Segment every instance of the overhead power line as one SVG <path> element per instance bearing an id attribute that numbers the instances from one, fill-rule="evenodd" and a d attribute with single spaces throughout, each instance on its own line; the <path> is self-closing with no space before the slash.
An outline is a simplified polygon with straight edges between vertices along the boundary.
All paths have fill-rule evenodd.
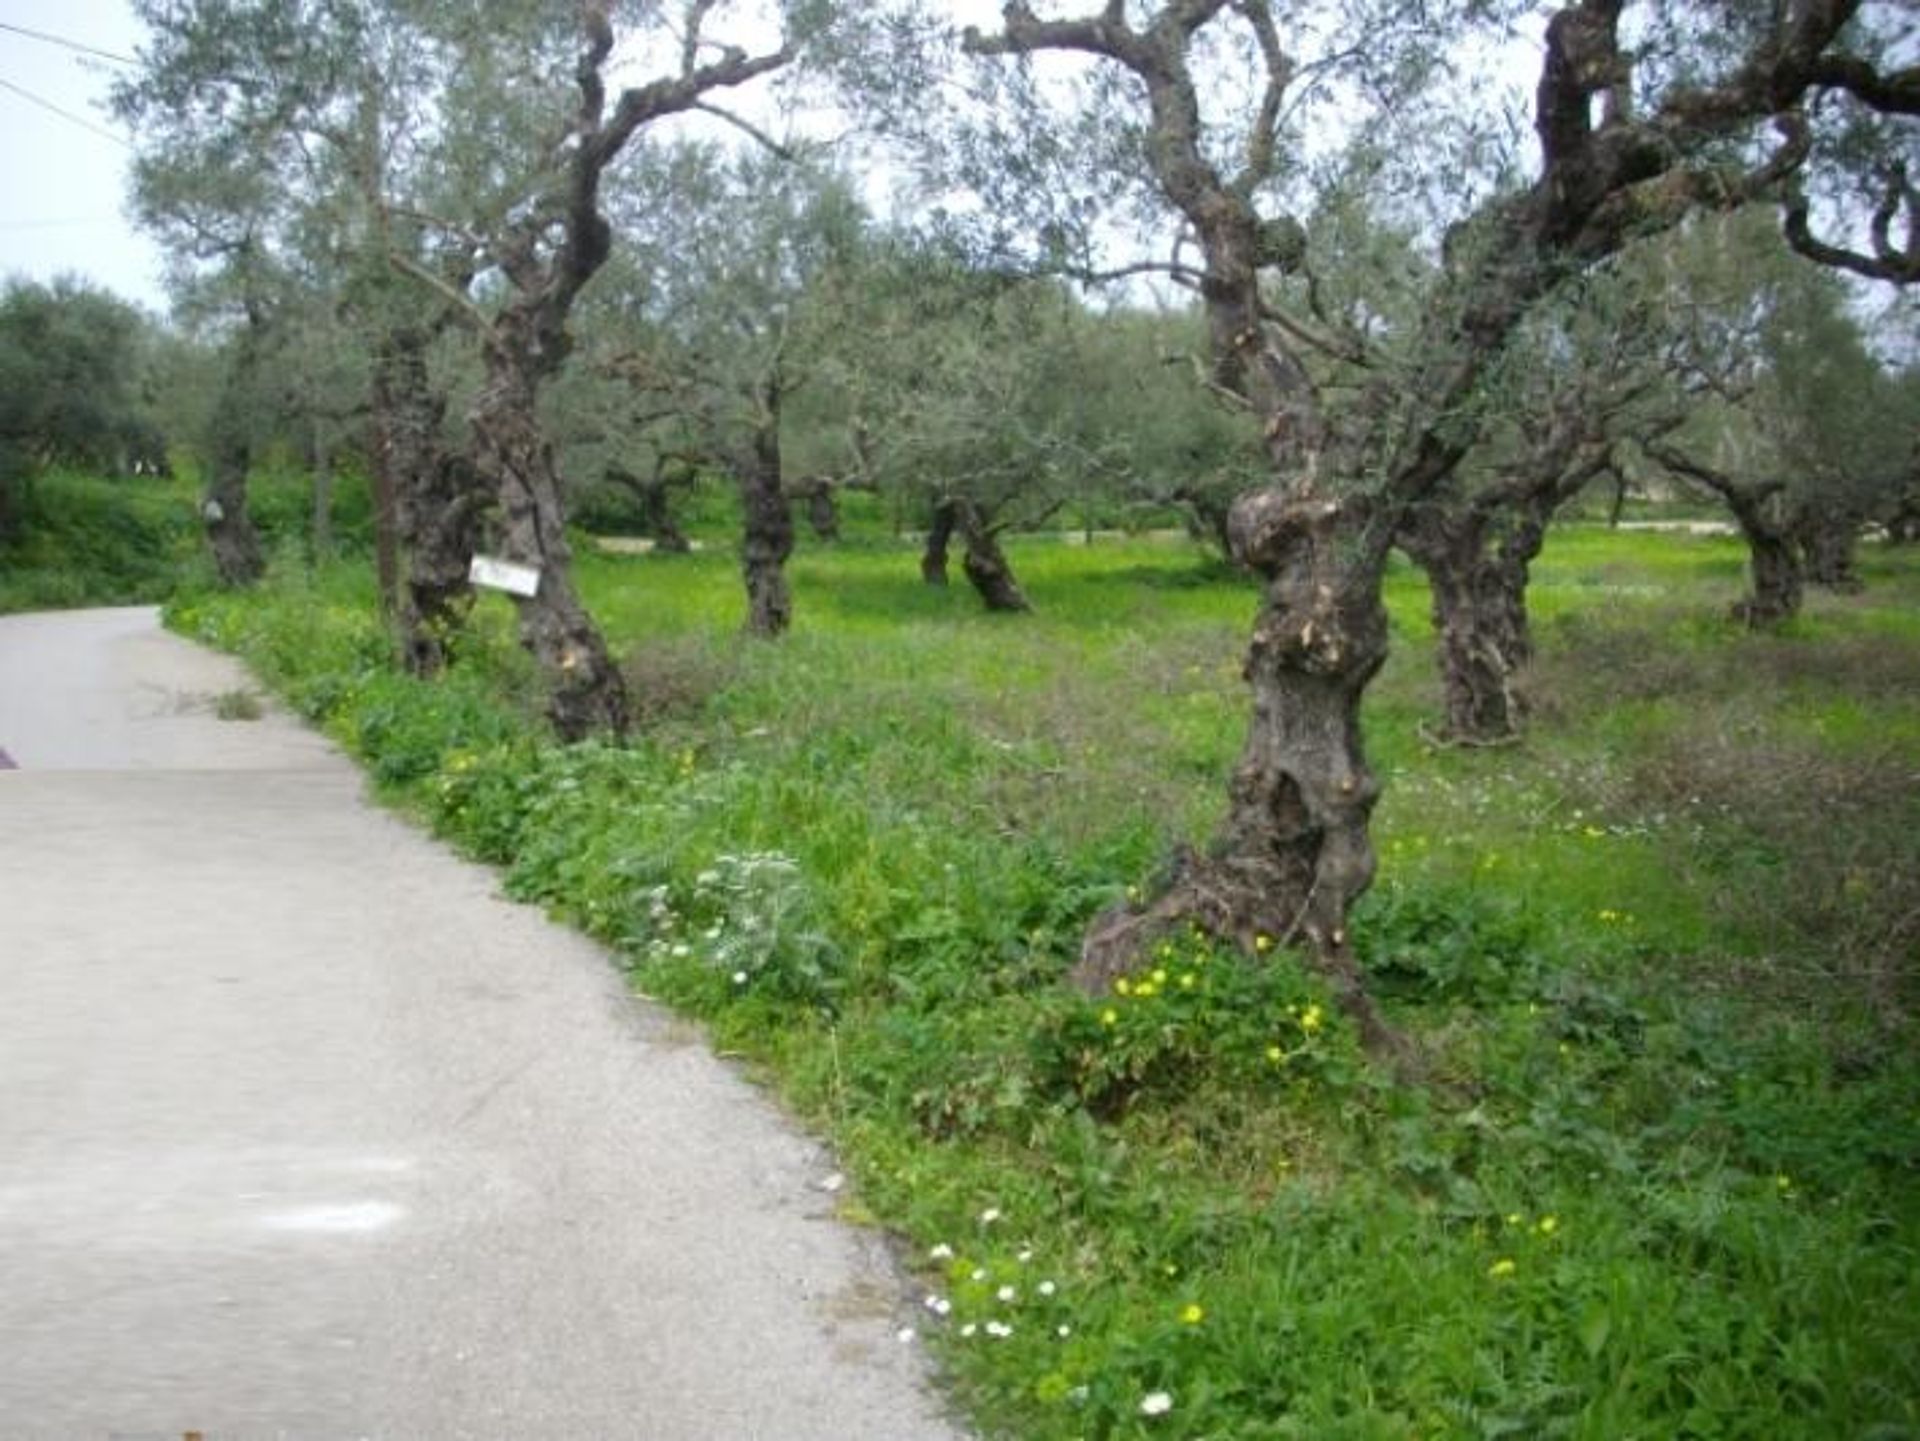
<path id="1" fill-rule="evenodd" d="M 108 216 L 32 219 L 0 220 L 0 231 L 17 231 L 40 230 L 123 223 L 120 217 Z"/>
<path id="2" fill-rule="evenodd" d="M 131 148 L 131 143 L 127 139 L 61 107 L 1 77 L 0 87 L 55 115 L 92 133 L 127 148 Z"/>
<path id="3" fill-rule="evenodd" d="M 138 62 L 130 57 L 51 34 L 0 21 L 0 30 L 62 47 L 77 53 L 93 56 L 126 66 L 137 66 Z"/>

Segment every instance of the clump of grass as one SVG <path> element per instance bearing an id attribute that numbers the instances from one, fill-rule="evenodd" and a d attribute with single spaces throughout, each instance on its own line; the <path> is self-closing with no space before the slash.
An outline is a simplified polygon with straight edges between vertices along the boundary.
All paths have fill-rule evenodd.
<path id="1" fill-rule="evenodd" d="M 256 721 L 262 718 L 264 712 L 260 697 L 250 688 L 241 687 L 222 692 L 213 698 L 212 709 L 216 718 L 225 721 Z"/>

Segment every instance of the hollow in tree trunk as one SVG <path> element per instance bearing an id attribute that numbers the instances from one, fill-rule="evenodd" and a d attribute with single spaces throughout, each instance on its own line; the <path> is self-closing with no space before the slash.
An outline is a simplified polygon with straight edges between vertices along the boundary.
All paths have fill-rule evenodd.
<path id="1" fill-rule="evenodd" d="M 475 459 L 480 474 L 490 479 L 500 507 L 505 557 L 539 572 L 538 588 L 533 596 L 514 596 L 522 642 L 535 659 L 549 685 L 548 716 L 559 736 L 571 742 L 600 731 L 622 736 L 629 725 L 625 686 L 602 637 L 572 587 L 561 483 L 552 450 L 541 429 L 536 406 L 535 363 L 521 343 L 517 326 L 498 322 L 486 339 L 487 377 L 473 411 Z"/>
<path id="2" fill-rule="evenodd" d="M 1031 611 L 1031 604 L 1018 583 L 999 543 L 999 529 L 988 522 L 974 503 L 964 500 L 957 503 L 957 519 L 964 542 L 963 570 L 988 611 L 1017 613 Z"/>

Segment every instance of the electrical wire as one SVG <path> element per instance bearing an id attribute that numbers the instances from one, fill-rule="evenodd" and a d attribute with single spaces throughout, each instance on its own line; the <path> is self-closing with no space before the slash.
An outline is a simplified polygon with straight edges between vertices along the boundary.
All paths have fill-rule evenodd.
<path id="1" fill-rule="evenodd" d="M 0 30 L 59 46 L 78 53 L 92 56 L 135 68 L 139 62 L 126 56 L 47 33 L 0 21 Z"/>
<path id="2" fill-rule="evenodd" d="M 131 142 L 124 137 L 114 133 L 43 98 L 4 78 L 0 78 L 0 88 L 13 93 L 33 104 L 90 132 L 124 147 L 131 148 Z"/>

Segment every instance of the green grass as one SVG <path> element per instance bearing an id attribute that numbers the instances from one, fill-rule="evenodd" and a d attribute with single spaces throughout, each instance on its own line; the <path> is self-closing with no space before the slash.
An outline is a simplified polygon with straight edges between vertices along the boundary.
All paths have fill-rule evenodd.
<path id="1" fill-rule="evenodd" d="M 37 477 L 27 489 L 20 536 L 0 548 L 0 612 L 151 602 L 166 598 L 180 577 L 194 568 L 198 536 L 191 491 L 177 482 L 146 478 L 107 480 L 65 471 Z"/>
<path id="2" fill-rule="evenodd" d="M 1872 553 L 1864 597 L 1819 597 L 1784 636 L 1745 635 L 1721 620 L 1743 579 L 1735 542 L 1577 528 L 1557 533 L 1537 568 L 1536 729 L 1519 748 L 1436 752 L 1421 736 L 1438 703 L 1419 576 L 1397 569 L 1389 590 L 1396 649 L 1368 707 L 1369 749 L 1388 786 L 1376 820 L 1382 875 L 1354 927 L 1377 990 L 1435 1057 L 1436 1083 L 1410 1092 L 1372 1072 L 1312 981 L 1283 957 L 1256 966 L 1185 939 L 1098 1002 L 1059 985 L 1087 919 L 1212 825 L 1244 719 L 1238 659 L 1255 594 L 1181 544 L 1014 545 L 1034 616 L 985 616 L 966 589 L 921 586 L 911 552 L 876 538 L 795 558 L 796 631 L 776 645 L 745 642 L 731 557 L 583 557 L 578 578 L 633 676 L 645 732 L 629 749 L 549 744 L 504 602 L 483 603 L 461 668 L 432 687 L 393 674 L 360 567 L 284 568 L 256 598 L 185 597 L 173 624 L 245 654 L 268 682 L 357 751 L 392 798 L 507 875 L 508 886 L 606 940 L 644 990 L 700 1017 L 840 1148 L 853 1184 L 846 1212 L 905 1236 L 915 1275 L 912 1322 L 984 1429 L 1008 1437 L 1920 1437 L 1920 1055 L 1912 1022 L 1920 890 L 1920 558 Z"/>

